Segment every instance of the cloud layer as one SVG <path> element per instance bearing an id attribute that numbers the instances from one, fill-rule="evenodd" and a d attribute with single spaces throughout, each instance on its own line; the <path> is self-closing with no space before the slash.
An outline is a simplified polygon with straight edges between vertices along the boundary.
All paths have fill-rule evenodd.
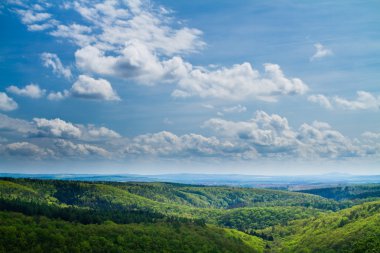
<path id="1" fill-rule="evenodd" d="M 104 79 L 95 79 L 91 77 L 84 75 L 80 75 L 77 80 L 73 85 L 70 92 L 73 97 L 85 98 L 89 99 L 110 100 L 108 101 L 116 100 L 120 100 L 120 99 L 108 81 Z"/>
<path id="2" fill-rule="evenodd" d="M 38 85 L 34 84 L 31 84 L 27 85 L 23 88 L 19 88 L 13 85 L 8 87 L 7 90 L 10 94 L 11 93 L 21 96 L 28 97 L 35 99 L 36 99 L 40 98 L 44 96 L 46 92 L 46 90 L 41 89 Z"/>
<path id="3" fill-rule="evenodd" d="M 72 76 L 72 73 L 70 68 L 64 66 L 58 56 L 55 54 L 45 52 L 41 54 L 41 60 L 43 61 L 43 65 L 47 68 L 51 68 L 53 72 L 54 73 L 59 76 L 63 76 L 65 78 L 69 80 L 71 80 Z"/>
<path id="4" fill-rule="evenodd" d="M 327 109 L 339 108 L 347 110 L 372 110 L 376 111 L 380 109 L 380 97 L 365 91 L 358 91 L 356 99 L 349 99 L 343 98 L 339 96 L 330 97 L 320 94 L 308 96 L 308 100 L 311 102 L 316 103 Z"/>
<path id="5" fill-rule="evenodd" d="M 36 118 L 30 122 L 5 116 L 0 114 L 0 135 L 3 139 L 0 151 L 0 155 L 8 159 L 19 156 L 37 159 L 85 159 L 90 156 L 96 157 L 98 159 L 128 160 L 140 158 L 161 158 L 198 160 L 211 159 L 222 161 L 226 159 L 239 161 L 243 160 L 250 161 L 268 158 L 276 160 L 288 159 L 295 160 L 302 160 L 345 159 L 355 157 L 380 157 L 380 146 L 375 142 L 380 138 L 378 133 L 366 132 L 360 138 L 350 139 L 324 122 L 315 121 L 310 124 L 304 123 L 297 129 L 292 128 L 286 118 L 276 114 L 269 114 L 258 110 L 252 119 L 245 121 L 231 121 L 219 118 L 213 118 L 203 122 L 203 128 L 210 130 L 210 136 L 192 133 L 180 135 L 167 131 L 138 135 L 134 137 L 127 138 L 112 130 L 102 126 L 76 124 L 59 119 Z"/>
<path id="6" fill-rule="evenodd" d="M 75 54 L 75 65 L 80 74 L 69 93 L 75 97 L 90 98 L 100 98 L 106 100 L 118 100 L 115 92 L 105 87 L 111 85 L 105 78 L 114 78 L 131 80 L 142 85 L 156 85 L 168 83 L 175 85 L 172 96 L 178 98 L 192 97 L 237 100 L 255 99 L 274 102 L 279 96 L 303 94 L 308 90 L 308 86 L 299 78 L 289 78 L 284 74 L 279 65 L 268 63 L 264 65 L 264 72 L 261 73 L 248 62 L 235 64 L 230 67 L 218 67 L 211 69 L 200 66 L 195 66 L 183 58 L 187 55 L 203 49 L 205 45 L 201 38 L 202 33 L 199 29 L 190 28 L 175 20 L 171 15 L 171 11 L 161 6 L 156 6 L 148 1 L 140 0 L 132 0 L 126 1 L 116 0 L 92 3 L 84 0 L 80 0 L 73 2 L 66 2 L 61 6 L 61 10 L 75 12 L 81 18 L 68 22 L 55 18 L 48 5 L 40 5 L 39 8 L 31 7 L 27 9 L 18 6 L 16 11 L 20 16 L 23 23 L 28 26 L 29 31 L 43 30 L 52 36 L 73 43 L 77 48 Z M 59 58 L 56 54 L 44 52 L 41 56 L 44 66 L 52 69 L 55 74 L 70 80 L 73 76 L 70 68 L 64 67 Z M 68 90 L 49 93 L 49 99 L 56 100 L 68 97 Z M 92 76 L 100 76 L 97 87 L 104 86 L 95 90 L 95 80 Z"/>
<path id="7" fill-rule="evenodd" d="M 14 110 L 18 108 L 18 104 L 11 98 L 5 93 L 4 92 L 0 92 L 0 110 L 6 111 L 10 111 Z"/>

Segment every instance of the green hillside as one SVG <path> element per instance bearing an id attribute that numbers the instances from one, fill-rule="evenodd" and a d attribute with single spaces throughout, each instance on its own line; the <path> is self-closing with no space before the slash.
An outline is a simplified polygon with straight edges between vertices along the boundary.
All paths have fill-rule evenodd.
<path id="1" fill-rule="evenodd" d="M 290 222 L 287 226 L 276 226 L 269 229 L 263 230 L 263 232 L 272 235 L 275 239 L 273 252 L 359 252 L 379 252 L 380 246 L 380 201 L 366 203 L 334 213 L 323 214 L 316 218 L 312 218 Z"/>
<path id="2" fill-rule="evenodd" d="M 160 223 L 152 224 L 133 224 L 123 225 L 107 222 L 99 225 L 95 224 L 84 225 L 79 223 L 72 223 L 40 217 L 28 217 L 19 213 L 5 212 L 0 212 L 0 252 L 72 252 L 150 252 L 254 252 L 264 252 L 264 242 L 260 239 L 235 230 L 219 228 L 214 226 L 201 226 L 177 223 L 177 224 Z"/>
<path id="3" fill-rule="evenodd" d="M 340 209 L 341 207 L 339 202 L 308 194 L 274 190 L 243 188 L 191 186 L 163 183 L 92 183 L 51 180 L 8 179 L 0 181 L 0 200 L 6 201 L 2 208 L 12 211 L 25 211 L 22 206 L 30 206 L 31 202 L 39 212 L 35 214 L 47 215 L 54 218 L 59 217 L 74 221 L 93 220 L 97 221 L 112 220 L 119 223 L 125 223 L 145 221 L 161 218 L 182 218 L 194 220 L 202 220 L 208 223 L 234 228 L 244 231 L 248 231 L 278 224 L 284 224 L 288 221 L 296 219 L 309 217 L 321 212 Z M 132 219 L 127 219 L 120 211 L 127 212 Z M 29 191 L 34 194 L 20 194 L 22 191 Z M 85 216 L 89 218 L 81 219 L 77 216 Z M 7 186 L 11 184 L 12 188 Z"/>
<path id="4" fill-rule="evenodd" d="M 376 252 L 380 238 L 379 229 L 380 202 L 369 202 L 368 194 L 356 194 L 355 201 L 338 197 L 330 199 L 311 194 L 276 190 L 217 186 L 216 187 L 185 185 L 168 183 L 136 183 L 90 182 L 2 178 L 0 182 L 0 229 L 1 237 L 0 252 L 40 252 L 55 252 L 46 250 L 51 247 L 62 249 L 57 252 L 299 252 Z M 352 192 L 371 191 L 372 196 L 377 186 L 352 186 Z M 363 203 L 353 207 L 354 203 Z M 32 245 L 29 249 L 26 245 Z"/>
<path id="5" fill-rule="evenodd" d="M 330 187 L 318 189 L 313 189 L 298 191 L 302 192 L 321 196 L 327 198 L 337 200 L 352 200 L 372 198 L 375 199 L 375 198 L 380 199 L 380 184 L 365 184 L 363 185 L 350 185 L 335 187 Z"/>

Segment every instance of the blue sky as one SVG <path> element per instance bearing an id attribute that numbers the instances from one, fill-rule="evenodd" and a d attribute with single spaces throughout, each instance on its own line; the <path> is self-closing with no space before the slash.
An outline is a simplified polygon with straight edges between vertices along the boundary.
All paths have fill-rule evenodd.
<path id="1" fill-rule="evenodd" d="M 311 174 L 335 171 L 359 174 L 379 173 L 380 151 L 380 93 L 379 88 L 380 70 L 380 4 L 376 1 L 262 1 L 145 1 L 141 0 L 75 1 L 27 1 L 7 0 L 0 5 L 0 158 L 0 170 L 8 172 L 109 173 L 140 173 L 195 172 L 263 174 Z"/>

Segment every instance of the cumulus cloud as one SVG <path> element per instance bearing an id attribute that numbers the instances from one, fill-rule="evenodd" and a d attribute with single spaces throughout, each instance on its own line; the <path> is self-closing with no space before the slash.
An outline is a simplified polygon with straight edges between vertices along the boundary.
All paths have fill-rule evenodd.
<path id="1" fill-rule="evenodd" d="M 74 124 L 70 122 L 65 121 L 58 118 L 54 119 L 34 118 L 33 121 L 37 131 L 37 135 L 43 137 L 53 137 L 71 139 L 77 139 L 91 141 L 91 140 L 110 139 L 119 138 L 122 136 L 120 134 L 112 130 L 105 127 L 97 127 L 91 124 L 86 126 L 79 124 Z"/>
<path id="2" fill-rule="evenodd" d="M 10 94 L 11 93 L 21 96 L 29 97 L 35 99 L 36 99 L 40 98 L 44 96 L 46 92 L 46 90 L 40 88 L 38 85 L 34 84 L 31 84 L 27 85 L 23 88 L 19 88 L 13 85 L 8 87 L 7 90 Z"/>
<path id="3" fill-rule="evenodd" d="M 25 157 L 31 159 L 37 160 L 45 158 L 54 154 L 51 150 L 42 148 L 34 144 L 27 142 L 16 142 L 14 143 L 6 144 L 4 152 L 10 156 L 23 157 Z"/>
<path id="4" fill-rule="evenodd" d="M 36 22 L 40 22 L 49 19 L 51 16 L 51 14 L 47 13 L 40 12 L 40 13 L 35 12 L 32 10 L 17 10 L 17 12 L 21 17 L 21 21 L 25 24 L 31 24 Z"/>
<path id="5" fill-rule="evenodd" d="M 360 140 L 356 140 L 356 141 L 362 148 L 366 155 L 375 155 L 380 153 L 380 132 L 372 132 L 369 131 L 362 133 L 361 138 Z"/>
<path id="6" fill-rule="evenodd" d="M 308 101 L 313 102 L 311 103 L 316 103 L 323 107 L 327 109 L 332 109 L 332 105 L 330 101 L 330 99 L 325 96 L 321 94 L 317 94 L 315 95 L 311 95 L 308 97 Z"/>
<path id="7" fill-rule="evenodd" d="M 270 114 L 258 110 L 252 119 L 245 121 L 232 121 L 216 118 L 206 121 L 202 126 L 210 130 L 212 136 L 207 136 L 193 133 L 180 135 L 166 131 L 155 133 L 144 134 L 129 138 L 124 138 L 116 132 L 105 127 L 75 124 L 58 119 L 46 119 L 36 118 L 31 122 L 11 118 L 0 114 L 0 136 L 3 140 L 0 150 L 0 156 L 13 157 L 33 155 L 38 159 L 64 159 L 68 158 L 83 159 L 94 157 L 105 159 L 129 159 L 150 157 L 154 158 L 187 159 L 215 159 L 219 160 L 230 159 L 236 160 L 279 159 L 303 159 L 307 160 L 326 159 L 341 159 L 353 157 L 380 156 L 379 133 L 369 132 L 363 133 L 361 137 L 353 140 L 331 127 L 328 123 L 316 121 L 310 124 L 304 123 L 297 129 L 292 128 L 285 117 L 275 114 Z"/>
<path id="8" fill-rule="evenodd" d="M 271 157 L 313 160 L 318 159 L 336 159 L 365 156 L 369 154 L 368 149 L 375 145 L 368 145 L 365 138 L 352 140 L 330 126 L 328 123 L 316 121 L 311 124 L 302 124 L 297 130 L 290 127 L 286 118 L 275 114 L 270 115 L 262 111 L 258 111 L 253 119 L 246 121 L 239 121 L 235 122 L 222 119 L 211 119 L 205 122 L 203 126 L 210 129 L 221 138 L 229 141 L 237 146 L 244 147 L 249 147 L 256 150 L 259 157 Z M 379 154 L 380 148 L 375 151 L 372 150 L 371 155 Z"/>
<path id="9" fill-rule="evenodd" d="M 351 100 L 337 96 L 330 98 L 320 94 L 318 95 L 312 95 L 308 97 L 309 102 L 317 103 L 324 107 L 328 109 L 335 108 L 340 108 L 348 110 L 373 110 L 377 111 L 380 107 L 380 96 L 376 97 L 376 96 L 368 92 L 364 91 L 358 91 L 356 99 Z"/>
<path id="10" fill-rule="evenodd" d="M 374 110 L 378 110 L 380 107 L 380 96 L 377 97 L 372 94 L 368 92 L 362 91 L 358 91 L 357 94 L 357 98 L 354 100 L 350 100 L 339 97 L 334 97 L 334 100 L 337 105 L 342 108 L 350 110 L 367 110 L 369 109 Z"/>
<path id="11" fill-rule="evenodd" d="M 75 97 L 91 99 L 107 100 L 111 101 L 114 100 L 118 101 L 120 99 L 108 81 L 104 79 L 95 79 L 89 76 L 85 75 L 80 75 L 77 80 L 73 85 L 70 91 L 71 96 Z"/>
<path id="12" fill-rule="evenodd" d="M 204 48 L 205 44 L 201 38 L 202 32 L 197 29 L 187 27 L 170 16 L 172 12 L 161 6 L 156 6 L 150 2 L 142 0 L 126 1 L 117 0 L 92 3 L 84 0 L 80 0 L 72 3 L 68 2 L 64 3 L 64 9 L 76 11 L 82 19 L 78 19 L 76 23 L 58 22 L 48 34 L 69 41 L 77 46 L 75 54 L 76 67 L 85 74 L 93 74 L 133 80 L 140 84 L 147 85 L 152 85 L 164 83 L 171 83 L 178 86 L 172 93 L 173 97 L 179 98 L 192 97 L 228 99 L 233 100 L 256 99 L 267 101 L 276 101 L 278 96 L 287 95 L 303 94 L 308 90 L 308 86 L 298 78 L 288 78 L 277 64 L 264 64 L 264 73 L 260 73 L 248 63 L 236 64 L 231 67 L 220 67 L 209 63 L 210 68 L 195 66 L 183 59 L 184 55 L 198 51 Z M 104 96 L 96 91 L 97 95 L 87 92 L 88 88 L 79 91 L 73 86 L 72 94 L 83 97 Z M 49 66 L 59 72 L 59 61 L 50 55 Z M 51 14 L 43 16 L 39 11 L 41 17 L 39 21 L 52 20 Z M 62 94 L 52 94 L 50 99 L 58 99 L 63 98 Z M 117 96 L 106 96 L 107 100 L 115 100 Z"/>
<path id="13" fill-rule="evenodd" d="M 54 146 L 53 148 L 58 156 L 69 157 L 84 158 L 88 156 L 97 156 L 105 158 L 109 158 L 111 155 L 106 149 L 99 147 L 95 145 L 87 144 L 75 143 L 71 141 L 62 139 L 58 139 L 54 141 Z"/>
<path id="14" fill-rule="evenodd" d="M 304 94 L 308 90 L 308 86 L 301 80 L 297 78 L 287 78 L 283 73 L 279 65 L 273 64 L 264 64 L 265 73 L 262 75 L 257 70 L 253 69 L 250 63 L 236 64 L 230 68 L 223 68 L 210 71 L 199 69 L 194 69 L 188 72 L 179 82 L 179 88 L 171 94 L 176 97 L 182 97 L 197 96 L 205 98 L 210 97 L 235 100 L 242 100 L 248 98 L 254 98 L 266 101 L 276 101 L 277 96 L 282 95 Z"/>
<path id="15" fill-rule="evenodd" d="M 148 155 L 153 156 L 174 157 L 179 158 L 187 158 L 214 157 L 221 158 L 225 157 L 234 158 L 240 158 L 244 159 L 256 157 L 256 151 L 252 148 L 238 146 L 229 141 L 222 141 L 215 137 L 206 137 L 196 134 L 187 134 L 179 136 L 167 131 L 157 133 L 141 135 L 125 142 L 124 146 L 121 150 L 122 155 L 127 156 L 137 156 L 141 155 L 144 156 Z"/>
<path id="16" fill-rule="evenodd" d="M 176 56 L 167 60 L 162 60 L 144 44 L 140 41 L 131 41 L 126 43 L 123 50 L 116 56 L 111 56 L 107 55 L 101 50 L 93 46 L 87 46 L 78 50 L 75 54 L 77 67 L 83 71 L 104 75 L 114 76 L 122 78 L 132 79 L 137 81 L 141 84 L 148 85 L 153 85 L 159 83 L 168 83 L 180 80 L 192 68 L 191 64 L 184 62 L 182 58 Z"/>
<path id="17" fill-rule="evenodd" d="M 28 121 L 10 117 L 0 113 L 0 139 L 2 143 L 0 146 L 0 157 L 5 157 L 10 160 L 13 157 L 24 157 L 28 159 L 65 159 L 69 158 L 84 159 L 87 157 L 95 157 L 109 159 L 112 157 L 116 157 L 118 153 L 118 149 L 111 152 L 107 149 L 112 147 L 111 143 L 122 140 L 122 136 L 118 133 L 106 127 L 102 126 L 76 124 L 59 119 L 34 118 L 33 121 Z"/>
<path id="18" fill-rule="evenodd" d="M 96 47 L 115 49 L 123 47 L 126 42 L 136 40 L 140 41 L 149 48 L 150 51 L 156 51 L 161 54 L 170 55 L 181 53 L 194 52 L 205 45 L 199 38 L 201 31 L 186 27 L 176 29 L 171 26 L 172 22 L 171 17 L 167 16 L 168 12 L 162 12 L 160 8 L 156 8 L 150 2 L 137 0 L 135 1 L 106 1 L 101 3 L 93 4 L 86 1 L 78 1 L 66 7 L 72 8 L 77 12 L 94 28 L 99 32 L 93 34 L 96 39 Z M 81 46 L 85 44 L 86 39 L 83 41 L 77 41 Z M 84 33 L 89 31 L 83 31 Z"/>
<path id="19" fill-rule="evenodd" d="M 220 135 L 243 143 L 247 143 L 264 155 L 274 153 L 292 153 L 297 146 L 296 133 L 289 126 L 287 119 L 276 114 L 270 115 L 262 111 L 258 111 L 253 119 L 246 121 L 235 122 L 217 118 L 211 119 L 205 122 L 203 126 L 211 129 Z"/>
<path id="20" fill-rule="evenodd" d="M 315 45 L 314 43 L 315 50 L 316 50 L 314 54 L 310 59 L 312 61 L 323 58 L 333 55 L 333 54 L 332 50 L 327 48 L 323 45 L 320 43 L 316 43 Z"/>
<path id="21" fill-rule="evenodd" d="M 0 110 L 6 111 L 10 111 L 14 110 L 18 108 L 18 104 L 11 98 L 5 93 L 4 92 L 0 92 Z"/>
<path id="22" fill-rule="evenodd" d="M 90 137 L 98 139 L 104 138 L 109 139 L 116 138 L 120 138 L 121 136 L 120 134 L 112 130 L 105 127 L 96 127 L 93 125 L 89 125 L 87 128 L 87 132 Z"/>
<path id="23" fill-rule="evenodd" d="M 332 128 L 329 124 L 322 122 L 315 121 L 311 125 L 305 124 L 301 125 L 297 138 L 300 142 L 300 155 L 307 157 L 328 157 L 332 158 L 343 157 L 351 157 L 360 155 L 360 148 L 354 146 L 351 140 Z"/>
<path id="24" fill-rule="evenodd" d="M 16 11 L 21 18 L 22 23 L 25 24 L 30 31 L 41 31 L 46 30 L 52 28 L 58 24 L 60 22 L 56 21 L 58 20 L 52 19 L 52 15 L 50 13 L 44 12 L 44 8 L 40 5 L 38 5 L 39 7 L 40 8 L 23 6 L 28 8 L 27 10 L 23 9 L 17 9 Z"/>
<path id="25" fill-rule="evenodd" d="M 54 92 L 50 92 L 47 97 L 50 100 L 54 101 L 58 101 L 68 98 L 70 96 L 70 92 L 67 90 L 63 90 L 65 91 L 60 92 L 62 91 Z"/>
<path id="26" fill-rule="evenodd" d="M 106 56 L 98 49 L 92 46 L 88 46 L 77 51 L 76 56 L 77 65 L 80 69 L 94 73 L 135 79 L 143 84 L 152 85 L 158 82 L 177 83 L 179 87 L 171 94 L 175 97 L 185 97 L 196 96 L 204 98 L 211 97 L 235 100 L 242 100 L 248 98 L 254 98 L 269 101 L 275 101 L 277 96 L 282 95 L 303 94 L 308 90 L 308 86 L 301 80 L 297 78 L 287 78 L 283 73 L 280 67 L 275 64 L 264 64 L 265 72 L 262 76 L 257 70 L 253 69 L 250 63 L 237 64 L 229 68 L 222 68 L 210 70 L 202 68 L 197 68 L 193 66 L 179 57 L 174 57 L 167 60 L 161 60 L 142 43 L 135 41 L 126 45 L 120 56 Z"/>
<path id="27" fill-rule="evenodd" d="M 74 23 L 69 25 L 64 25 L 60 24 L 56 26 L 55 30 L 51 31 L 50 34 L 51 35 L 55 37 L 62 38 L 66 39 L 78 45 L 79 46 L 85 46 L 95 42 L 96 38 L 91 34 L 92 30 L 91 28 L 87 26 Z"/>
<path id="28" fill-rule="evenodd" d="M 29 121 L 10 117 L 0 113 L 0 136 L 10 135 L 23 138 L 30 137 L 35 138 L 39 137 L 48 138 L 59 138 L 80 140 L 87 141 L 109 140 L 114 139 L 121 138 L 121 135 L 115 131 L 103 126 L 96 126 L 92 124 L 85 125 L 72 123 L 58 118 L 53 119 L 39 118 L 34 118 L 33 121 Z"/>
<path id="29" fill-rule="evenodd" d="M 69 67 L 65 67 L 62 63 L 58 56 L 55 54 L 45 52 L 41 54 L 41 58 L 43 62 L 43 65 L 47 68 L 51 68 L 53 72 L 54 73 L 59 76 L 63 76 L 65 78 L 69 80 L 71 79 L 72 75 L 71 71 Z"/>
<path id="30" fill-rule="evenodd" d="M 247 111 L 247 108 L 246 107 L 239 104 L 239 105 L 236 106 L 226 107 L 223 108 L 223 111 L 227 113 L 241 113 Z"/>
<path id="31" fill-rule="evenodd" d="M 150 134 L 139 135 L 131 139 L 121 139 L 116 146 L 122 156 L 129 157 L 140 156 L 144 157 L 149 156 L 179 158 L 193 158 L 212 157 L 220 159 L 237 159 L 252 160 L 265 158 L 282 159 L 339 159 L 365 156 L 369 154 L 368 148 L 365 140 L 352 140 L 333 128 L 328 123 L 315 121 L 311 124 L 302 124 L 297 130 L 290 127 L 286 118 L 275 114 L 271 115 L 259 110 L 253 119 L 246 121 L 230 121 L 216 118 L 206 121 L 203 126 L 211 130 L 214 136 L 208 137 L 197 134 L 178 135 L 166 131 Z M 370 154 L 372 155 L 379 154 L 380 149 Z"/>
<path id="32" fill-rule="evenodd" d="M 378 133 L 367 131 L 368 132 L 364 132 L 362 135 L 364 138 L 369 139 L 375 140 L 380 139 L 380 132 Z"/>
<path id="33" fill-rule="evenodd" d="M 80 138 L 82 134 L 81 130 L 77 127 L 71 123 L 62 120 L 57 118 L 55 119 L 50 120 L 42 118 L 34 118 L 33 120 L 35 123 L 38 130 L 38 135 L 43 136 L 50 137 L 71 138 Z"/>
<path id="34" fill-rule="evenodd" d="M 0 132 L 4 133 L 5 132 L 10 133 L 14 132 L 18 136 L 20 136 L 20 134 L 26 134 L 30 133 L 34 131 L 34 128 L 32 123 L 25 120 L 12 118 L 6 115 L 0 113 Z"/>

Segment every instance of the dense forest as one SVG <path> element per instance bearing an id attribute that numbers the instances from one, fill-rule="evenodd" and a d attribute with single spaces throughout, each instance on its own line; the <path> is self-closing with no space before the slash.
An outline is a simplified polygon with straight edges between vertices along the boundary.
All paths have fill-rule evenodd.
<path id="1" fill-rule="evenodd" d="M 340 187 L 308 190 L 301 192 L 232 187 L 186 185 L 170 183 L 145 183 L 87 182 L 52 180 L 0 178 L 0 252 L 376 252 L 380 247 L 380 185 L 355 185 Z"/>

